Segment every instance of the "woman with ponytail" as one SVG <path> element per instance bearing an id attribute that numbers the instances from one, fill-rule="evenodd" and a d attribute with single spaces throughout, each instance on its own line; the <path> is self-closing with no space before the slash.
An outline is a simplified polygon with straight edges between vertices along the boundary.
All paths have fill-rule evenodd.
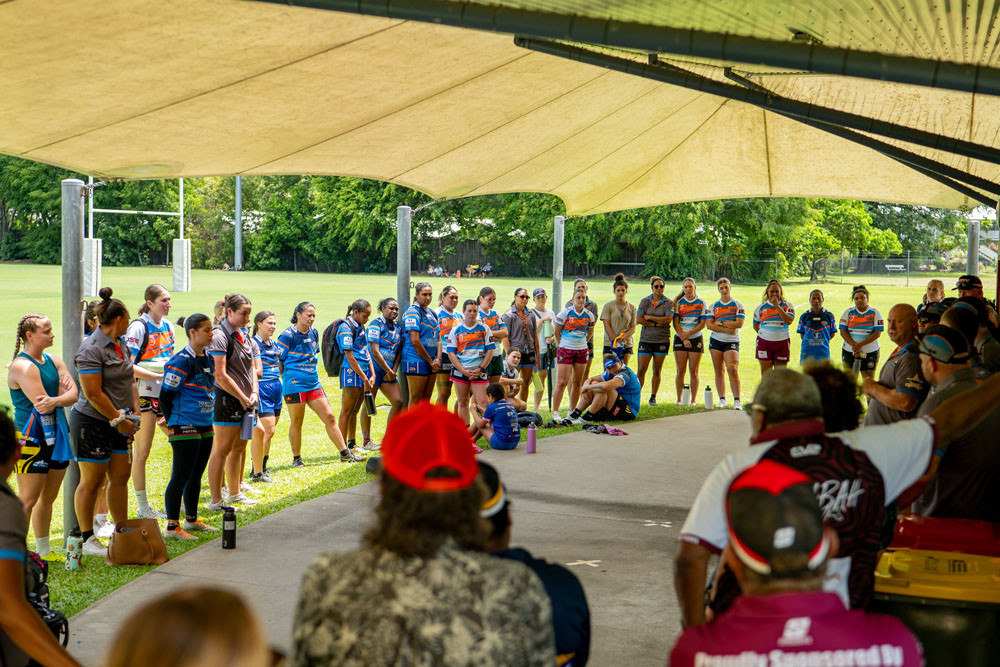
<path id="1" fill-rule="evenodd" d="M 53 504 L 58 494 L 72 452 L 65 445 L 60 452 L 56 447 L 60 428 L 63 433 L 63 443 L 68 445 L 68 426 L 63 407 L 74 405 L 78 398 L 77 387 L 62 359 L 43 351 L 53 345 L 54 337 L 50 320 L 44 314 L 32 313 L 23 316 L 18 324 L 14 354 L 7 380 L 14 409 L 14 424 L 23 442 L 20 459 L 15 465 L 18 495 L 35 534 L 35 550 L 44 560 L 55 561 L 61 558 L 52 552 L 48 541 Z"/>
<path id="2" fill-rule="evenodd" d="M 600 318 L 603 324 L 605 336 L 603 354 L 615 353 L 622 361 L 627 366 L 633 351 L 633 344 L 632 337 L 635 331 L 637 323 L 637 310 L 635 306 L 627 301 L 628 284 L 623 273 L 619 273 L 614 276 L 613 289 L 615 299 L 605 304 L 602 310 Z"/>
<path id="3" fill-rule="evenodd" d="M 336 339 L 343 356 L 339 377 L 341 390 L 342 404 L 338 427 L 346 439 L 347 448 L 352 449 L 356 447 L 356 430 L 357 414 L 364 400 L 364 394 L 374 390 L 374 376 L 371 366 L 371 361 L 366 326 L 371 314 L 371 305 L 366 299 L 356 299 L 348 308 L 345 318 L 336 331 Z"/>
<path id="4" fill-rule="evenodd" d="M 250 482 L 273 482 L 267 468 L 270 446 L 277 422 L 280 418 L 282 403 L 281 365 L 279 358 L 279 349 L 273 337 L 276 330 L 276 317 L 271 311 L 264 310 L 255 314 L 252 335 L 260 353 L 255 360 L 255 371 L 258 378 L 259 398 L 257 409 L 258 420 L 254 430 L 251 447 L 252 471 Z"/>
<path id="5" fill-rule="evenodd" d="M 414 301 L 403 314 L 403 331 L 402 364 L 403 377 L 407 387 L 408 405 L 412 406 L 422 400 L 431 400 L 435 384 L 434 380 L 441 365 L 439 350 L 440 329 L 437 314 L 429 307 L 433 297 L 433 289 L 429 283 L 421 282 L 414 287 Z"/>

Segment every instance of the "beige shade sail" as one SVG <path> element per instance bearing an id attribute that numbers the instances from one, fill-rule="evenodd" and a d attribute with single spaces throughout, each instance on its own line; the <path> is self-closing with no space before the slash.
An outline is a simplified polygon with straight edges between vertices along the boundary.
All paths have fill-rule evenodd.
<path id="1" fill-rule="evenodd" d="M 873 150 L 750 104 L 519 48 L 510 35 L 353 14 L 232 0 L 107 0 L 85 3 L 56 0 L 10 0 L 0 6 L 0 151 L 105 178 L 157 178 L 244 174 L 330 174 L 366 177 L 403 184 L 438 198 L 521 191 L 548 192 L 563 199 L 571 215 L 722 197 L 809 196 L 873 200 L 955 208 L 976 206 L 976 201 Z M 740 64 L 673 58 L 669 63 L 721 82 L 727 63 L 779 95 L 1000 148 L 997 97 L 872 80 L 786 71 Z M 620 3 L 637 18 L 674 21 L 680 13 L 657 13 L 658 7 L 706 6 L 687 17 L 714 30 L 727 30 L 719 2 L 649 2 Z M 894 145 L 997 183 L 999 165 L 890 139 Z M 921 52 L 921 57 L 955 58 L 960 52 L 992 64 L 998 53 L 990 44 L 967 41 Z M 840 27 L 840 40 L 909 55 L 919 46 L 891 33 L 859 42 L 850 28 Z M 750 24 L 775 40 L 789 34 L 770 13 Z M 550 2 L 545 9 L 601 11 L 598 3 Z M 781 3 L 728 3 L 749 10 Z M 645 59 L 645 55 L 620 52 L 622 58 Z"/>

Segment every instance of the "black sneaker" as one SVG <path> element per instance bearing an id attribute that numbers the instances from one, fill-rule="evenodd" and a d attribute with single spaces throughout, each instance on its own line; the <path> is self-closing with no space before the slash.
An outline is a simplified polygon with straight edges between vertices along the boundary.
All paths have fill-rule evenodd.
<path id="1" fill-rule="evenodd" d="M 293 458 L 292 464 L 291 464 L 293 468 L 296 468 L 305 467 L 306 464 L 304 462 L 301 458 Z"/>
<path id="2" fill-rule="evenodd" d="M 655 396 L 651 396 L 648 403 L 651 406 L 656 406 L 657 402 Z"/>
<path id="3" fill-rule="evenodd" d="M 351 449 L 346 449 L 340 453 L 340 461 L 347 463 L 353 463 L 364 462 L 365 458 L 357 455 Z"/>

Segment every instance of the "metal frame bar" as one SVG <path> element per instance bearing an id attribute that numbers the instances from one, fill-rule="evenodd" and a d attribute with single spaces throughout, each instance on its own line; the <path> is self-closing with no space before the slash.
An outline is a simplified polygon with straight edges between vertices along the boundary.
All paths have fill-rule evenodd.
<path id="1" fill-rule="evenodd" d="M 140 215 L 172 216 L 182 216 L 182 213 L 174 212 L 150 211 L 125 210 L 107 209 L 95 209 L 91 212 L 100 213 L 133 214 Z"/>
<path id="2" fill-rule="evenodd" d="M 531 39 L 515 36 L 514 43 L 523 48 L 650 79 L 742 102 L 794 117 L 823 122 L 883 136 L 1000 165 L 1000 149 L 995 148 L 896 124 L 807 103 L 714 80 L 662 63 L 648 64 L 550 40 Z"/>
<path id="3" fill-rule="evenodd" d="M 556 13 L 448 0 L 256 0 L 264 2 L 431 23 L 493 32 L 514 34 L 693 57 L 758 64 L 781 68 L 856 77 L 974 93 L 1000 95 L 1000 69 L 979 65 L 891 55 L 826 46 L 821 44 L 774 40 Z"/>

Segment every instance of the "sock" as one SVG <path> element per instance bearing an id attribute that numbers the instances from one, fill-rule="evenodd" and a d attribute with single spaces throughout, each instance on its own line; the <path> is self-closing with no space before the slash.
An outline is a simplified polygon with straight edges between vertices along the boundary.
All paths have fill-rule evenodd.
<path id="1" fill-rule="evenodd" d="M 301 456 L 300 455 L 296 455 L 294 456 L 293 457 L 293 461 L 297 460 L 301 460 Z"/>
<path id="2" fill-rule="evenodd" d="M 176 521 L 168 521 L 167 524 L 167 530 L 176 530 L 179 526 L 178 522 Z"/>
<path id="3" fill-rule="evenodd" d="M 348 449 L 353 449 L 356 447 L 356 443 L 354 439 L 350 439 L 346 441 L 346 445 Z"/>
<path id="4" fill-rule="evenodd" d="M 583 413 L 582 417 L 584 421 L 592 422 L 595 418 L 595 415 L 589 411 L 587 411 Z"/>
<path id="5" fill-rule="evenodd" d="M 86 531 L 82 531 L 81 536 L 83 542 L 87 542 L 94 534 L 94 530 L 88 530 Z"/>
<path id="6" fill-rule="evenodd" d="M 580 410 L 576 409 L 573 409 L 569 415 L 569 419 L 574 419 L 578 418 L 582 415 L 581 414 Z"/>
<path id="7" fill-rule="evenodd" d="M 43 538 L 35 537 L 35 549 L 36 553 L 40 556 L 44 556 L 48 555 L 51 551 L 49 543 L 50 539 L 48 536 Z"/>
<path id="8" fill-rule="evenodd" d="M 366 442 L 370 442 L 371 438 L 370 437 L 370 432 L 366 432 L 364 431 L 362 432 L 363 436 L 363 442 L 368 443 Z"/>
<path id="9" fill-rule="evenodd" d="M 262 458 L 262 471 L 267 471 L 267 464 L 269 456 L 270 455 L 264 455 Z"/>
<path id="10" fill-rule="evenodd" d="M 145 490 L 136 490 L 135 495 L 138 505 L 140 511 L 144 511 L 150 509 L 147 498 L 147 494 Z"/>
<path id="11" fill-rule="evenodd" d="M 187 515 L 185 517 L 185 521 L 190 524 L 193 524 L 198 522 L 197 516 L 193 516 Z"/>
<path id="12" fill-rule="evenodd" d="M 95 514 L 95 524 L 104 524 L 108 522 L 108 514 Z"/>

